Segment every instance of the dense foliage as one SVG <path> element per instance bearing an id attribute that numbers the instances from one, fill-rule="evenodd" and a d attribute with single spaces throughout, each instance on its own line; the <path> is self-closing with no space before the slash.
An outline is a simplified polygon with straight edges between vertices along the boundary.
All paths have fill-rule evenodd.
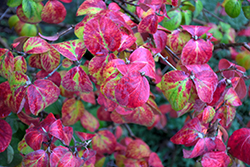
<path id="1" fill-rule="evenodd" d="M 239 111 L 249 112 L 248 86 L 250 63 L 250 47 L 248 43 L 250 38 L 250 0 L 224 0 L 224 2 L 195 0 L 191 1 L 179 0 L 146 0 L 118 1 L 86 0 L 82 2 L 69 0 L 7 0 L 5 5 L 6 9 L 0 19 L 3 24 L 8 23 L 11 31 L 15 31 L 20 37 L 7 36 L 6 28 L 0 27 L 4 32 L 0 41 L 0 110 L 0 165 L 5 166 L 106 166 L 148 166 L 152 167 L 171 166 L 188 166 L 192 165 L 208 167 L 244 166 L 250 164 L 249 154 L 250 148 L 250 115 Z M 53 28 L 57 26 L 61 27 L 61 31 Z"/>

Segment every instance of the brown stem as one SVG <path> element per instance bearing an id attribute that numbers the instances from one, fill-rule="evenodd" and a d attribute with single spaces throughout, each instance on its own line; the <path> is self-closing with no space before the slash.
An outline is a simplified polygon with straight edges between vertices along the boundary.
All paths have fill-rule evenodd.
<path id="1" fill-rule="evenodd" d="M 118 6 L 124 10 L 124 12 L 128 13 L 128 14 L 134 18 L 134 21 L 137 25 L 140 21 L 140 20 L 135 14 L 130 11 L 125 7 L 122 5 L 122 2 L 120 2 L 117 0 L 111 0 L 114 2 L 118 4 Z"/>
<path id="2" fill-rule="evenodd" d="M 1 14 L 0 20 L 2 20 L 8 12 L 9 10 L 9 9 L 8 7 L 2 15 Z"/>
<path id="3" fill-rule="evenodd" d="M 222 22 L 226 22 L 225 21 L 216 15 L 212 13 L 204 8 L 201 10 L 209 14 L 215 18 Z"/>
<path id="4" fill-rule="evenodd" d="M 214 50 L 221 49 L 223 49 L 231 47 L 243 46 L 244 47 L 249 51 L 250 51 L 250 47 L 246 42 L 242 42 L 240 43 L 233 43 L 227 44 L 221 43 L 214 46 Z"/>
<path id="5" fill-rule="evenodd" d="M 127 130 L 130 136 L 134 139 L 136 138 L 134 134 L 127 123 L 123 124 L 123 125 Z"/>
<path id="6" fill-rule="evenodd" d="M 180 58 L 167 46 L 165 46 L 165 49 L 173 55 L 176 59 L 180 60 Z"/>
<path id="7" fill-rule="evenodd" d="M 197 23 L 202 25 L 206 25 L 207 23 L 201 20 L 194 18 L 195 19 L 191 20 Z"/>

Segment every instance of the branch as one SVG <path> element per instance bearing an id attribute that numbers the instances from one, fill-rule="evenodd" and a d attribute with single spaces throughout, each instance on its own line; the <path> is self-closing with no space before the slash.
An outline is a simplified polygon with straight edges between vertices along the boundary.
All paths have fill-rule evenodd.
<path id="1" fill-rule="evenodd" d="M 225 21 L 216 15 L 212 13 L 204 8 L 201 10 L 209 14 L 220 21 L 225 23 Z"/>
<path id="2" fill-rule="evenodd" d="M 218 44 L 214 46 L 214 50 L 221 49 L 225 49 L 231 47 L 243 46 L 244 47 L 249 51 L 250 51 L 250 46 L 246 43 L 248 42 L 243 42 L 241 43 L 237 43 L 223 44 L 225 43 Z"/>
<path id="3" fill-rule="evenodd" d="M 165 57 L 164 57 L 159 53 L 158 53 L 154 56 L 157 56 L 161 58 L 163 59 L 161 60 L 163 60 L 171 67 L 175 70 L 177 70 L 170 62 L 169 63 Z"/>
<path id="4" fill-rule="evenodd" d="M 8 12 L 9 10 L 9 9 L 8 7 L 2 15 L 1 14 L 0 20 L 2 20 Z"/>
<path id="5" fill-rule="evenodd" d="M 134 22 L 138 24 L 140 21 L 140 20 L 135 14 L 130 11 L 125 7 L 122 5 L 122 3 L 117 0 L 111 0 L 116 3 L 117 3 L 120 8 L 124 10 L 124 12 L 128 13 L 128 14 L 134 18 Z"/>
<path id="6" fill-rule="evenodd" d="M 49 78 L 51 76 L 59 69 L 62 64 L 59 64 L 57 68 L 56 68 L 43 79 L 45 79 Z"/>
<path id="7" fill-rule="evenodd" d="M 207 23 L 201 20 L 199 20 L 195 18 L 191 21 L 193 21 L 197 23 L 202 25 L 206 25 Z"/>
<path id="8" fill-rule="evenodd" d="M 123 125 L 127 130 L 130 136 L 134 139 L 136 138 L 132 131 L 127 123 L 123 124 Z"/>
<path id="9" fill-rule="evenodd" d="M 165 46 L 165 49 L 173 55 L 176 59 L 180 60 L 180 58 L 167 46 Z"/>

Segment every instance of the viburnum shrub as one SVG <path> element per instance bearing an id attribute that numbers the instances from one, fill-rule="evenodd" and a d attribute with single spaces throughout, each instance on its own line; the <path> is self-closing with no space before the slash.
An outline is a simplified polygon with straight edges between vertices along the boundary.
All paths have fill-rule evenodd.
<path id="1" fill-rule="evenodd" d="M 163 1 L 155 0 L 114 0 L 110 1 L 94 0 L 85 0 L 78 8 L 75 16 L 84 16 L 81 22 L 71 26 L 66 30 L 53 36 L 42 35 L 42 30 L 37 34 L 38 23 L 59 24 L 65 19 L 67 11 L 62 3 L 71 3 L 72 0 L 49 0 L 43 4 L 43 0 L 7 0 L 7 6 L 15 8 L 16 14 L 9 18 L 9 24 L 21 37 L 15 39 L 10 48 L 0 48 L 0 75 L 6 80 L 0 84 L 0 150 L 4 166 L 37 166 L 41 167 L 70 166 L 100 166 L 111 165 L 120 167 L 125 166 L 134 167 L 141 166 L 159 167 L 164 166 L 158 154 L 152 151 L 147 144 L 140 138 L 135 136 L 129 127 L 129 122 L 145 126 L 149 129 L 156 128 L 160 131 L 166 126 L 167 120 L 166 113 L 172 117 L 186 117 L 184 126 L 169 139 L 172 143 L 194 148 L 188 150 L 183 149 L 183 158 L 195 158 L 197 165 L 208 167 L 222 167 L 243 165 L 243 162 L 250 165 L 250 129 L 246 126 L 235 131 L 229 137 L 228 132 L 237 113 L 235 109 L 247 100 L 247 87 L 245 83 L 249 78 L 246 71 L 250 68 L 250 47 L 246 42 L 235 42 L 235 36 L 243 36 L 249 40 L 250 32 L 249 23 L 238 32 L 220 18 L 204 8 L 201 0 L 188 1 L 182 0 L 167 0 Z M 242 10 L 246 18 L 250 20 L 250 1 L 225 0 L 222 4 L 217 5 L 217 12 L 221 15 L 227 15 L 233 18 L 238 17 Z M 213 70 L 208 63 L 211 58 L 215 56 L 215 51 L 223 48 L 230 49 L 229 58 L 216 58 L 218 61 Z M 196 18 L 206 14 L 219 19 L 219 23 L 207 23 Z M 60 37 L 72 29 L 74 29 L 75 39 L 59 42 Z M 60 105 L 61 113 L 55 114 L 45 109 L 57 101 Z M 86 110 L 87 105 L 91 106 L 100 105 L 94 115 Z M 157 104 L 155 100 L 161 96 L 161 91 L 165 98 L 165 103 Z M 91 53 L 93 57 L 87 61 L 84 55 Z M 109 122 L 106 127 L 100 123 Z M 74 129 L 79 122 L 78 128 Z M 238 46 L 242 48 L 233 49 Z M 16 147 L 19 152 L 14 151 Z"/>

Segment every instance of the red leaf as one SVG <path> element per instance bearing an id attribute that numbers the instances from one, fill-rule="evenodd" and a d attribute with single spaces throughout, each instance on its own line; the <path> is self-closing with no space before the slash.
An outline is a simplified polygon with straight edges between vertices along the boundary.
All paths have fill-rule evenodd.
<path id="1" fill-rule="evenodd" d="M 92 132 L 93 132 L 99 128 L 99 121 L 95 118 L 97 117 L 95 117 L 86 110 L 85 110 L 83 114 L 80 119 L 80 121 L 83 127 L 88 130 Z"/>
<path id="2" fill-rule="evenodd" d="M 138 159 L 145 158 L 149 157 L 150 153 L 151 152 L 149 147 L 146 143 L 139 139 L 137 139 L 133 141 L 128 144 L 126 152 L 126 157 L 129 158 Z"/>
<path id="3" fill-rule="evenodd" d="M 93 150 L 95 150 L 100 154 L 105 154 L 103 153 L 112 154 L 114 152 L 116 145 L 116 139 L 115 137 L 110 131 L 106 130 L 102 130 L 101 132 L 100 130 L 92 140 L 92 144 Z"/>
<path id="4" fill-rule="evenodd" d="M 23 162 L 24 166 L 40 167 L 47 167 L 48 165 L 48 154 L 43 150 L 38 150 L 33 152 L 32 152 L 28 154 L 24 157 Z"/>
<path id="5" fill-rule="evenodd" d="M 202 155 L 215 149 L 216 147 L 216 145 L 214 141 L 210 138 L 206 138 L 208 137 L 200 139 L 199 139 L 195 146 L 194 145 L 194 149 L 192 151 L 183 149 L 183 155 L 184 153 L 183 157 L 186 158 L 194 158 Z"/>
<path id="6" fill-rule="evenodd" d="M 243 29 L 238 32 L 238 36 L 245 36 L 249 37 L 250 35 L 250 27 L 245 28 L 247 29 Z"/>
<path id="7" fill-rule="evenodd" d="M 58 52 L 53 48 L 52 48 L 47 52 L 43 53 L 40 55 L 42 68 L 46 71 L 48 72 L 52 72 L 53 70 L 57 68 L 60 63 L 60 56 L 59 52 Z"/>
<path id="8" fill-rule="evenodd" d="M 14 57 L 12 53 L 13 52 L 8 51 L 5 55 L 1 56 L 0 57 L 0 75 L 1 75 L 7 79 L 10 77 L 14 70 Z"/>
<path id="9" fill-rule="evenodd" d="M 225 100 L 227 105 L 228 104 L 235 107 L 242 105 L 242 103 L 239 98 L 237 94 L 233 88 L 231 86 L 227 92 L 224 97 L 224 102 Z"/>
<path id="10" fill-rule="evenodd" d="M 247 92 L 247 88 L 245 82 L 243 78 L 235 77 L 231 79 L 232 85 L 239 98 L 242 99 L 246 96 Z"/>
<path id="11" fill-rule="evenodd" d="M 31 55 L 28 60 L 28 64 L 32 67 L 40 69 L 43 69 L 41 62 L 41 54 L 33 54 L 35 55 Z"/>
<path id="12" fill-rule="evenodd" d="M 73 152 L 66 152 L 60 159 L 57 165 L 57 167 L 71 166 L 73 166 L 71 167 L 76 166 L 77 162 L 78 164 L 76 157 L 71 153 Z"/>
<path id="13" fill-rule="evenodd" d="M 240 77 L 242 76 L 245 71 L 246 73 L 246 69 L 243 67 L 230 62 L 226 59 L 221 59 L 219 62 L 218 68 L 220 69 L 218 70 L 223 70 L 228 69 L 232 68 L 232 70 L 228 71 L 223 71 L 222 74 L 222 75 L 228 79 L 235 77 Z M 237 70 L 237 71 L 233 69 L 236 68 Z"/>
<path id="14" fill-rule="evenodd" d="M 138 72 L 134 71 L 130 73 L 129 73 L 121 78 L 116 87 L 115 88 L 115 97 L 116 99 L 119 104 L 128 108 L 135 108 L 143 105 L 148 100 L 149 96 L 149 84 L 146 78 L 141 76 L 142 75 Z"/>
<path id="15" fill-rule="evenodd" d="M 71 140 L 73 136 L 73 128 L 68 126 L 64 126 L 66 127 L 63 127 L 63 130 L 65 135 L 64 140 L 63 140 L 66 145 L 69 145 Z"/>
<path id="16" fill-rule="evenodd" d="M 108 121 L 108 122 L 112 121 L 110 117 L 110 114 L 112 114 L 108 111 L 106 111 L 104 106 L 100 106 L 97 111 L 97 118 L 102 121 Z"/>
<path id="17" fill-rule="evenodd" d="M 138 26 L 138 31 L 141 33 L 147 32 L 151 34 L 152 34 L 156 33 L 157 29 L 158 21 L 157 15 L 155 14 L 151 14 L 142 19 Z"/>
<path id="18" fill-rule="evenodd" d="M 106 4 L 101 0 L 87 0 L 83 2 L 78 9 L 76 15 L 78 16 L 88 14 L 95 14 L 102 10 L 106 9 Z"/>
<path id="19" fill-rule="evenodd" d="M 60 43 L 53 44 L 52 46 L 65 57 L 69 59 L 70 60 L 74 61 L 78 61 L 82 58 L 86 51 L 86 48 L 82 39 L 78 39 L 76 40 L 72 40 Z"/>
<path id="20" fill-rule="evenodd" d="M 46 70 L 42 70 L 40 71 L 36 74 L 36 78 L 38 79 L 42 79 L 46 77 L 49 76 L 49 77 L 47 78 L 59 87 L 61 84 L 61 76 L 58 72 L 54 72 L 50 77 L 49 74 L 49 72 L 44 71 Z"/>
<path id="21" fill-rule="evenodd" d="M 65 134 L 64 133 L 61 120 L 59 119 L 57 120 L 51 124 L 51 126 L 49 128 L 49 134 L 50 134 L 58 139 L 61 139 L 59 140 L 64 141 Z"/>
<path id="22" fill-rule="evenodd" d="M 23 56 L 16 56 L 14 59 L 14 71 L 20 71 L 24 73 L 26 73 L 27 69 L 27 65 L 26 61 Z"/>
<path id="23" fill-rule="evenodd" d="M 10 125 L 4 120 L 0 119 L 0 152 L 3 152 L 9 145 L 11 141 L 12 135 L 12 130 Z"/>
<path id="24" fill-rule="evenodd" d="M 35 81 L 34 84 L 30 85 L 27 90 L 28 101 L 31 112 L 35 115 L 36 115 L 42 110 L 46 107 L 50 105 L 56 101 L 60 93 L 60 91 L 58 87 L 52 82 L 48 80 L 43 79 L 39 79 Z"/>
<path id="25" fill-rule="evenodd" d="M 213 106 L 215 103 L 216 105 L 216 103 L 221 97 L 224 92 L 226 87 L 226 83 L 225 79 L 223 79 L 219 81 L 217 85 L 217 87 L 215 91 L 213 96 L 213 100 L 209 105 Z"/>
<path id="26" fill-rule="evenodd" d="M 49 51 L 51 48 L 49 44 L 44 40 L 39 37 L 31 37 L 24 43 L 23 48 L 23 49 L 26 53 L 31 54 L 39 54 Z"/>
<path id="27" fill-rule="evenodd" d="M 211 45 L 202 39 L 200 39 L 196 40 L 192 39 L 188 41 L 188 42 L 185 46 L 182 51 L 181 58 L 182 63 L 183 65 L 198 64 L 204 64 L 208 62 L 212 56 L 212 49 Z"/>
<path id="28" fill-rule="evenodd" d="M 47 138 L 46 132 L 41 128 L 43 127 L 30 127 L 30 128 L 26 130 L 25 140 L 28 145 L 34 150 L 39 150 L 41 148 L 42 144 L 42 142 L 49 140 Z"/>
<path id="29" fill-rule="evenodd" d="M 182 28 L 190 33 L 193 37 L 195 36 L 199 37 L 201 36 L 210 30 L 212 27 L 199 26 L 189 25 L 182 25 Z"/>
<path id="30" fill-rule="evenodd" d="M 92 19 L 88 21 L 85 25 L 84 36 L 84 42 L 87 48 L 93 55 L 98 56 L 107 56 L 109 51 L 116 51 L 119 47 L 121 43 L 121 35 L 120 31 L 115 23 L 110 19 L 106 17 L 101 15 L 97 15 Z"/>
<path id="31" fill-rule="evenodd" d="M 204 155 L 201 160 L 201 163 L 203 167 L 227 167 L 229 165 L 230 161 L 230 157 L 224 152 L 211 152 L 204 154 Z"/>
<path id="32" fill-rule="evenodd" d="M 248 164 L 250 164 L 250 160 L 248 154 L 248 153 L 250 149 L 250 129 L 246 128 L 242 128 L 233 132 L 233 133 L 229 138 L 228 142 L 228 146 L 230 149 L 228 151 L 230 154 Z"/>
<path id="33" fill-rule="evenodd" d="M 90 92 L 93 90 L 93 86 L 88 76 L 84 70 L 79 66 L 77 66 L 68 71 L 62 79 L 62 86 L 66 89 L 70 91 Z"/>
<path id="34" fill-rule="evenodd" d="M 41 17 L 43 21 L 49 23 L 53 24 L 57 24 L 61 22 L 65 19 L 67 12 L 63 4 L 57 0 L 52 0 L 54 1 L 47 1 L 47 2 L 44 7 L 41 14 Z"/>
<path id="35" fill-rule="evenodd" d="M 183 126 L 183 128 L 174 135 L 170 140 L 172 142 L 176 144 L 184 144 L 186 145 L 194 142 L 196 139 L 201 138 L 203 137 L 202 128 L 200 121 L 195 116 L 195 118 L 191 120 Z"/>
<path id="36" fill-rule="evenodd" d="M 40 119 L 38 118 L 34 118 L 28 115 L 22 111 L 21 112 L 17 114 L 18 118 L 24 123 L 28 125 L 33 124 L 36 126 L 40 123 Z"/>
<path id="37" fill-rule="evenodd" d="M 210 103 L 212 102 L 213 98 L 214 90 L 215 92 L 218 82 L 218 80 L 217 75 L 216 75 L 208 64 L 203 64 L 205 65 L 190 65 L 186 66 L 188 70 L 192 71 L 194 74 L 194 78 L 193 80 L 199 97 L 203 102 Z M 191 75 L 190 77 L 192 77 Z"/>
<path id="38" fill-rule="evenodd" d="M 165 49 L 166 44 L 168 37 L 167 35 L 164 31 L 158 30 L 157 29 L 156 33 L 153 34 L 153 37 L 155 42 L 156 52 L 154 52 L 155 54 L 159 52 L 160 52 Z"/>
<path id="39" fill-rule="evenodd" d="M 82 132 L 75 131 L 76 135 L 78 136 L 80 140 L 84 142 L 84 141 L 92 139 L 95 135 L 96 136 L 95 134 L 91 134 Z"/>
<path id="40" fill-rule="evenodd" d="M 68 148 L 61 146 L 57 146 L 59 147 L 54 148 L 51 154 L 50 155 L 50 165 L 51 167 L 53 166 L 57 166 L 57 165 L 59 161 L 62 157 L 64 155 L 68 152 L 69 152 Z"/>
<path id="41" fill-rule="evenodd" d="M 158 155 L 154 152 L 152 152 L 149 157 L 148 162 L 149 166 L 154 167 L 163 167 L 162 163 Z"/>
<path id="42" fill-rule="evenodd" d="M 130 55 L 129 60 L 131 64 L 147 64 L 138 72 L 144 72 L 145 74 L 146 75 L 155 80 L 156 79 L 155 72 L 155 63 L 152 55 L 150 51 L 147 49 L 141 47 L 137 49 Z"/>

